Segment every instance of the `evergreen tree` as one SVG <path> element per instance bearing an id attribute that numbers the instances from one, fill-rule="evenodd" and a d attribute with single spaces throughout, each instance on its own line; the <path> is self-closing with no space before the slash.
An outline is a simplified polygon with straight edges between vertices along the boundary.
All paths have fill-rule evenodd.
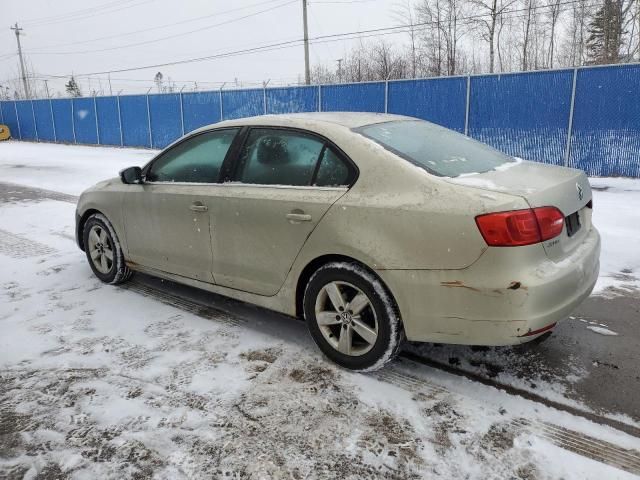
<path id="1" fill-rule="evenodd" d="M 82 94 L 80 88 L 75 79 L 72 75 L 70 79 L 65 85 L 66 92 L 72 97 L 82 97 Z"/>
<path id="2" fill-rule="evenodd" d="M 164 93 L 165 89 L 163 85 L 164 78 L 162 73 L 158 71 L 154 78 L 154 81 L 157 87 L 158 93 Z"/>
<path id="3" fill-rule="evenodd" d="M 620 60 L 620 52 L 622 44 L 623 26 L 623 19 L 622 0 L 604 0 L 604 4 L 597 10 L 589 23 L 587 45 L 589 63 L 594 64 L 603 64 L 618 63 Z"/>

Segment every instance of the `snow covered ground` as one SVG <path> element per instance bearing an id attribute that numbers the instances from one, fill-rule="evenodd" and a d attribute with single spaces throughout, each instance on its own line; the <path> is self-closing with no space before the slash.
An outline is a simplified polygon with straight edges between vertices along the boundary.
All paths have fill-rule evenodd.
<path id="1" fill-rule="evenodd" d="M 21 199 L 18 192 L 0 205 L 0 478 L 240 478 L 428 478 L 617 479 L 636 478 L 628 464 L 640 456 L 640 439 L 466 379 L 401 360 L 376 374 L 360 375 L 339 369 L 322 357 L 309 337 L 303 323 L 248 306 L 228 308 L 229 302 L 210 295 L 206 309 L 152 295 L 138 282 L 126 288 L 101 285 L 73 241 L 74 204 L 42 198 Z M 0 180 L 73 194 L 129 165 L 140 165 L 154 154 L 149 151 L 7 142 L 0 144 Z M 603 233 L 603 271 L 600 292 L 637 288 L 640 254 L 628 246 L 638 238 L 640 182 L 621 179 L 594 179 L 596 223 Z"/>

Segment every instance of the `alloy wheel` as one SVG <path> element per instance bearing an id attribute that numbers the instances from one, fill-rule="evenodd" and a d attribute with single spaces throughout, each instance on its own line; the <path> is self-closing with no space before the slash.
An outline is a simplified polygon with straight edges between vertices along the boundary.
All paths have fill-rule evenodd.
<path id="1" fill-rule="evenodd" d="M 105 228 L 99 225 L 93 225 L 89 233 L 88 240 L 88 246 L 91 259 L 96 269 L 103 274 L 107 274 L 112 270 L 114 259 L 114 252 L 111 240 Z"/>
<path id="2" fill-rule="evenodd" d="M 378 322 L 375 310 L 368 296 L 361 290 L 348 282 L 340 281 L 334 281 L 325 285 L 318 293 L 315 304 L 315 317 L 319 328 L 326 341 L 336 350 L 344 355 L 355 356 L 364 355 L 372 349 L 378 339 Z"/>

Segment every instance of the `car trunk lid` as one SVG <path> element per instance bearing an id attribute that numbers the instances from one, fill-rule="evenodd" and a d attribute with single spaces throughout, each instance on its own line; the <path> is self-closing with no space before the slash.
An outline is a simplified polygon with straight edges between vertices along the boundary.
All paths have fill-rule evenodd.
<path id="1" fill-rule="evenodd" d="M 557 237 L 543 242 L 544 249 L 551 259 L 562 259 L 578 246 L 591 228 L 591 207 L 592 194 L 588 179 L 583 171 L 517 159 L 515 162 L 506 163 L 489 172 L 471 174 L 445 179 L 450 182 L 490 191 L 512 194 L 522 197 L 532 208 L 548 206 L 557 207 L 565 216 L 565 225 L 561 234 Z"/>

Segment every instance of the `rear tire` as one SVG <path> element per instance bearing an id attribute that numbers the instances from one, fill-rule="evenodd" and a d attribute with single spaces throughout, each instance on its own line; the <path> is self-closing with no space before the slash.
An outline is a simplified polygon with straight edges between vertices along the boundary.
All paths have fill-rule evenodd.
<path id="1" fill-rule="evenodd" d="M 90 216 L 85 223 L 83 229 L 83 242 L 87 258 L 90 266 L 95 275 L 104 283 L 113 284 L 119 284 L 125 282 L 131 277 L 133 272 L 126 265 L 121 246 L 113 227 L 106 217 L 99 212 Z"/>
<path id="2" fill-rule="evenodd" d="M 404 338 L 404 332 L 398 309 L 392 297 L 379 278 L 359 264 L 346 262 L 332 262 L 319 268 L 311 277 L 306 287 L 303 302 L 304 314 L 310 332 L 315 342 L 325 355 L 342 367 L 360 371 L 371 371 L 379 369 L 395 357 L 401 348 Z"/>

